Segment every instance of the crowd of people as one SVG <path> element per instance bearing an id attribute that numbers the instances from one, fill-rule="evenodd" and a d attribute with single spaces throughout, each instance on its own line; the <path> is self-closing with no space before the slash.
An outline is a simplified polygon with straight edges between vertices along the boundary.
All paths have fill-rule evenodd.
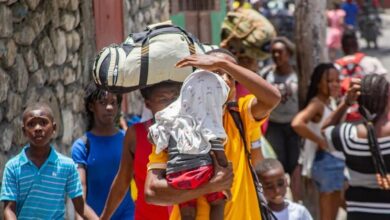
<path id="1" fill-rule="evenodd" d="M 0 198 L 4 203 L 4 219 L 63 219 L 65 215 L 65 201 L 68 196 L 73 203 L 77 219 L 184 219 L 266 219 L 265 212 L 270 211 L 270 219 L 291 220 L 311 220 L 313 215 L 302 203 L 302 179 L 312 181 L 319 194 L 318 204 L 320 212 L 316 219 L 335 220 L 340 207 L 346 209 L 348 220 L 375 219 L 390 219 L 390 175 L 387 169 L 390 165 L 389 135 L 390 85 L 385 76 L 387 71 L 378 60 L 359 51 L 358 38 L 353 30 L 346 30 L 341 33 L 334 31 L 341 43 L 334 47 L 343 49 L 344 56 L 331 62 L 318 64 L 313 70 L 304 106 L 300 110 L 298 96 L 298 69 L 294 66 L 295 46 L 287 37 L 272 38 L 270 50 L 272 63 L 260 68 L 258 60 L 227 48 L 214 49 L 204 54 L 191 55 L 177 62 L 176 68 L 192 67 L 196 70 L 188 76 L 184 82 L 164 81 L 140 90 L 145 107 L 152 113 L 153 117 L 123 129 L 119 127 L 121 112 L 122 95 L 106 91 L 91 81 L 83 92 L 88 125 L 83 136 L 74 141 L 69 158 L 57 152 L 51 142 L 57 127 L 52 111 L 46 103 L 35 103 L 26 108 L 22 116 L 22 130 L 28 142 L 21 152 L 7 163 L 4 172 Z M 337 22 L 345 15 L 337 8 L 328 14 L 332 28 L 337 28 Z M 267 140 L 275 153 L 276 158 L 266 158 L 263 154 L 263 140 Z M 287 189 L 291 189 L 291 201 L 287 197 Z M 135 188 L 130 187 L 131 179 L 135 180 Z M 99 68 L 106 68 L 104 62 Z"/>

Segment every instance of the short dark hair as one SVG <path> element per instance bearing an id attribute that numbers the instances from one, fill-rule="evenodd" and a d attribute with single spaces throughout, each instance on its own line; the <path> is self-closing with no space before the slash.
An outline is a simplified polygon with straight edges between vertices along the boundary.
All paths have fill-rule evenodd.
<path id="1" fill-rule="evenodd" d="M 352 46 L 358 46 L 358 40 L 356 34 L 357 33 L 353 30 L 348 29 L 346 30 L 345 30 L 342 36 L 341 42 L 343 47 L 345 47 L 349 44 L 353 43 L 354 45 Z"/>
<path id="2" fill-rule="evenodd" d="M 272 158 L 267 158 L 262 161 L 261 162 L 257 167 L 256 165 L 256 171 L 257 175 L 261 175 L 271 170 L 276 169 L 281 169 L 284 173 L 284 169 L 283 166 L 279 160 Z"/>
<path id="3" fill-rule="evenodd" d="M 171 81 L 164 81 L 147 87 L 139 90 L 143 98 L 146 100 L 150 99 L 156 89 L 161 88 L 176 86 L 181 86 L 182 84 L 181 82 Z"/>
<path id="4" fill-rule="evenodd" d="M 90 82 L 85 88 L 84 100 L 85 108 L 87 114 L 88 122 L 87 126 L 87 130 L 91 130 L 93 126 L 94 122 L 94 118 L 93 114 L 94 113 L 89 110 L 89 104 L 101 99 L 105 96 L 107 95 L 108 91 L 102 89 L 97 86 L 94 82 Z M 118 94 L 116 94 L 118 105 L 119 108 L 121 105 L 122 99 L 122 95 Z M 118 114 L 121 113 L 119 109 Z"/>
<path id="5" fill-rule="evenodd" d="M 271 43 L 271 45 L 275 44 L 276 43 L 283 43 L 281 44 L 285 45 L 286 49 L 288 52 L 290 56 L 294 56 L 295 52 L 295 44 L 288 39 L 288 38 L 283 36 L 279 36 L 279 37 L 274 38 Z"/>
<path id="6" fill-rule="evenodd" d="M 47 110 L 48 116 L 53 123 L 54 121 L 54 116 L 53 112 L 51 108 L 47 103 L 43 102 L 35 102 L 37 103 L 33 103 L 27 106 L 22 115 L 22 119 L 24 123 L 25 117 L 29 112 L 34 110 L 43 109 Z"/>
<path id="7" fill-rule="evenodd" d="M 227 55 L 231 57 L 235 60 L 236 64 L 238 62 L 236 57 L 233 53 L 228 50 L 224 48 L 218 48 L 211 50 L 205 53 L 208 55 L 212 54 L 219 53 Z"/>

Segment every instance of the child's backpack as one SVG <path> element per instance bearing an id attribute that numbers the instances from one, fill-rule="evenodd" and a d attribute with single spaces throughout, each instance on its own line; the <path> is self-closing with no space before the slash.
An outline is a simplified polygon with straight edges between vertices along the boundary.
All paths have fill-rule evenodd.
<path id="1" fill-rule="evenodd" d="M 337 60 L 336 63 L 339 67 L 340 68 L 341 84 L 341 94 L 344 95 L 348 90 L 350 85 L 351 79 L 352 78 L 362 78 L 365 74 L 363 69 L 360 64 L 365 55 L 365 54 L 360 52 L 353 55 L 355 56 L 352 57 L 344 57 Z M 361 116 L 358 111 L 358 106 L 359 105 L 355 104 L 349 108 L 347 113 L 346 120 L 350 122 L 357 121 L 361 120 Z"/>
<path id="2" fill-rule="evenodd" d="M 269 57 L 271 40 L 276 36 L 276 32 L 270 21 L 255 10 L 251 9 L 238 8 L 237 10 L 227 13 L 227 14 L 222 25 L 222 36 L 223 40 L 220 46 L 255 59 L 264 60 Z"/>
<path id="3" fill-rule="evenodd" d="M 180 68 L 176 68 L 175 65 L 178 61 L 192 54 L 203 54 L 204 50 L 202 44 L 194 36 L 177 26 L 173 25 L 169 22 L 165 22 L 148 26 L 145 31 L 138 33 L 131 33 L 128 37 L 121 45 L 113 45 L 103 48 L 97 57 L 93 66 L 93 77 L 97 85 L 111 92 L 122 93 L 144 88 L 151 85 L 164 81 L 170 81 L 183 82 L 186 77 L 194 70 L 190 67 Z"/>
<path id="4" fill-rule="evenodd" d="M 348 89 L 350 84 L 351 78 L 356 78 L 356 77 L 360 78 L 364 75 L 364 71 L 360 65 L 361 60 L 364 58 L 365 54 L 360 52 L 356 54 L 352 57 L 344 57 L 337 60 L 336 59 L 336 64 L 340 67 L 341 79 L 341 84 L 342 94 L 345 94 Z"/>

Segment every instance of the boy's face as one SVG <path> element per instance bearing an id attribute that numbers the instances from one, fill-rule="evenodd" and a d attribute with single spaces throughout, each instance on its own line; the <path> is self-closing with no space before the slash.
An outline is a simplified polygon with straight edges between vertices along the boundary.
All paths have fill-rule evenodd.
<path id="1" fill-rule="evenodd" d="M 152 111 L 153 115 L 167 107 L 169 105 L 177 99 L 180 93 L 180 86 L 177 86 L 173 85 L 171 86 L 167 86 L 155 88 L 148 99 L 145 100 L 145 105 Z"/>
<path id="2" fill-rule="evenodd" d="M 24 115 L 23 120 L 23 125 L 22 129 L 24 134 L 29 141 L 30 145 L 38 147 L 43 147 L 47 146 L 50 142 L 52 136 L 56 129 L 56 125 L 53 121 L 53 117 L 48 110 L 44 108 L 39 109 L 31 110 Z"/>
<path id="3" fill-rule="evenodd" d="M 284 202 L 287 186 L 287 181 L 284 173 L 282 169 L 280 168 L 277 168 L 270 170 L 267 172 L 260 175 L 259 176 L 264 190 L 264 194 L 266 198 L 269 203 L 278 204 L 280 204 Z"/>
<path id="4" fill-rule="evenodd" d="M 117 115 L 119 106 L 118 103 L 117 96 L 111 93 L 107 93 L 106 95 L 92 103 L 89 107 L 90 111 L 92 111 L 94 115 L 94 121 L 101 125 L 105 125 L 109 126 L 114 124 L 115 123 L 115 119 Z"/>

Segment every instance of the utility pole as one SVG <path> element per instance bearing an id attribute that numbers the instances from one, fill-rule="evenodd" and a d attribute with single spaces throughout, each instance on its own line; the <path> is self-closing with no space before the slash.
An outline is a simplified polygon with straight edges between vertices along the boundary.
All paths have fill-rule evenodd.
<path id="1" fill-rule="evenodd" d="M 327 26 L 326 15 L 327 1 L 323 0 L 295 0 L 295 18 L 296 24 L 295 31 L 296 55 L 297 61 L 299 86 L 298 91 L 300 110 L 304 107 L 307 92 L 313 70 L 319 63 L 327 61 L 326 36 L 326 32 Z M 303 200 L 304 203 L 312 215 L 314 219 L 319 219 L 319 207 L 318 203 L 319 199 L 319 195 L 314 185 L 313 181 L 305 178 L 301 183 L 305 186 L 301 188 Z"/>
<path id="2" fill-rule="evenodd" d="M 310 78 L 314 67 L 320 63 L 328 60 L 325 40 L 326 38 L 326 11 L 327 1 L 321 0 L 295 0 L 296 9 L 295 10 L 295 18 L 296 22 L 295 35 L 296 44 L 297 60 L 299 83 L 299 105 L 301 109 L 305 101 Z"/>

